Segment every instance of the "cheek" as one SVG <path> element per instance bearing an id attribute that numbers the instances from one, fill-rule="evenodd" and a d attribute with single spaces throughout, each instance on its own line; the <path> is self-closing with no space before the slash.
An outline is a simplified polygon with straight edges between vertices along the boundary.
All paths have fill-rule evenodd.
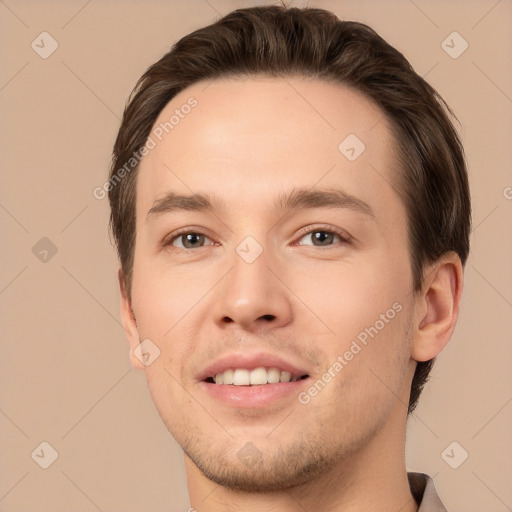
<path id="1" fill-rule="evenodd" d="M 331 348 L 341 349 L 361 332 L 378 322 L 377 328 L 382 326 L 381 315 L 385 315 L 386 328 L 388 324 L 387 320 L 394 319 L 400 304 L 409 298 L 410 278 L 397 261 L 393 262 L 393 257 L 373 257 L 340 264 L 313 264 L 311 269 L 294 269 L 287 279 L 294 281 L 293 289 L 308 310 L 309 323 L 323 333 L 329 330 L 333 338 L 337 340 L 336 346 Z"/>
<path id="2" fill-rule="evenodd" d="M 134 310 L 137 314 L 139 333 L 147 337 L 165 340 L 172 338 L 174 332 L 182 327 L 187 315 L 196 305 L 200 303 L 215 282 L 216 274 L 204 267 L 191 267 L 187 265 L 171 268 L 165 264 L 164 257 L 156 259 L 143 254 L 135 258 L 132 292 Z"/>
<path id="3" fill-rule="evenodd" d="M 206 269 L 191 271 L 188 267 L 167 269 L 165 265 L 158 265 L 150 258 L 144 255 L 136 256 L 132 289 L 133 308 L 136 314 L 138 331 L 141 339 L 150 338 L 160 349 L 160 355 L 145 371 L 149 390 L 156 405 L 161 414 L 165 411 L 172 411 L 193 405 L 179 383 L 184 381 L 184 373 L 183 361 L 187 361 L 195 350 L 194 335 L 198 327 L 204 323 L 203 310 L 200 305 L 208 296 L 208 292 L 215 282 L 216 273 Z"/>
<path id="4" fill-rule="evenodd" d="M 132 293 L 134 310 L 137 318 L 137 327 L 141 339 L 150 338 L 160 350 L 160 356 L 149 366 L 144 369 L 149 391 L 153 401 L 165 424 L 171 432 L 186 430 L 181 414 L 174 414 L 178 411 L 189 410 L 193 405 L 189 394 L 184 392 L 181 384 L 183 380 L 183 360 L 193 348 L 190 342 L 193 334 L 188 332 L 190 311 L 204 293 L 201 286 L 191 286 L 182 273 L 174 271 L 168 272 L 159 267 L 141 261 L 134 273 Z"/>
<path id="5" fill-rule="evenodd" d="M 145 369 L 145 374 L 149 391 L 153 402 L 159 414 L 169 431 L 174 435 L 188 430 L 187 421 L 187 415 L 183 412 L 194 410 L 197 405 L 193 401 L 190 394 L 183 392 L 183 388 L 179 383 L 178 368 L 170 365 L 165 355 L 163 355 L 151 365 Z"/>
<path id="6" fill-rule="evenodd" d="M 409 357 L 411 339 L 409 329 L 411 300 L 411 279 L 408 271 L 404 271 L 409 261 L 381 254 L 375 257 L 337 268 L 318 265 L 314 273 L 302 272 L 301 275 L 314 275 L 314 278 L 303 278 L 297 281 L 297 294 L 311 309 L 307 316 L 312 334 L 317 331 L 318 348 L 326 355 L 325 359 L 336 377 L 331 380 L 336 383 L 331 387 L 332 399 L 336 396 L 352 397 L 373 402 L 394 400 L 394 394 L 400 392 Z M 357 410 L 356 402 L 348 409 Z M 338 362 L 337 371 L 331 366 Z"/>
<path id="7" fill-rule="evenodd" d="M 334 428 L 342 438 L 350 439 L 355 435 L 354 430 L 360 429 L 361 434 L 376 431 L 390 414 L 400 396 L 405 404 L 408 399 L 403 393 L 410 352 L 410 332 L 408 328 L 410 317 L 410 305 L 381 299 L 377 296 L 373 302 L 370 295 L 357 297 L 352 301 L 345 301 L 346 309 L 338 311 L 338 323 L 332 322 L 336 334 L 330 338 L 323 340 L 322 349 L 326 354 L 328 365 L 319 379 L 327 384 L 312 381 L 312 387 L 316 386 L 317 390 L 310 388 L 306 391 L 311 398 L 311 403 L 315 410 L 315 417 L 321 423 L 332 423 L 332 417 L 343 418 Z"/>

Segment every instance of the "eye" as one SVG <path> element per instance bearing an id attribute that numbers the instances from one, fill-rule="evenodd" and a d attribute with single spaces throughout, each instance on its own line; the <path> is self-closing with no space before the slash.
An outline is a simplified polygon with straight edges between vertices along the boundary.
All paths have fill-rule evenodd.
<path id="1" fill-rule="evenodd" d="M 324 247 L 332 245 L 336 243 L 348 242 L 347 238 L 344 237 L 341 232 L 337 232 L 333 230 L 323 229 L 314 229 L 309 231 L 298 241 L 299 245 L 311 245 L 319 247 Z"/>
<path id="2" fill-rule="evenodd" d="M 212 245 L 213 241 L 206 236 L 200 233 L 194 232 L 186 232 L 174 236 L 167 241 L 165 245 L 176 247 L 182 249 L 191 249 L 198 248 L 202 247 L 206 245 Z"/>

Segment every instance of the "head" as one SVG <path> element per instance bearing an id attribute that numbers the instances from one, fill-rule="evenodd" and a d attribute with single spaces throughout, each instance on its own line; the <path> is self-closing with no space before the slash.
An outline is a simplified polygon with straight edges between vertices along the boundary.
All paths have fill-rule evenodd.
<path id="1" fill-rule="evenodd" d="M 406 414 L 414 409 L 435 358 L 451 336 L 456 321 L 464 264 L 469 252 L 470 202 L 463 150 L 445 103 L 431 86 L 413 71 L 405 57 L 364 24 L 342 21 L 321 9 L 288 9 L 276 6 L 241 9 L 183 38 L 141 77 L 128 103 L 116 141 L 110 179 L 111 225 L 121 264 L 120 281 L 123 297 L 123 318 L 133 351 L 141 340 L 148 338 L 160 349 L 160 357 L 145 369 L 150 389 L 163 420 L 190 457 L 211 478 L 235 487 L 250 488 L 242 466 L 237 478 L 216 468 L 215 460 L 231 461 L 250 442 L 261 458 L 261 477 L 254 488 L 269 489 L 263 474 L 285 456 L 294 462 L 281 471 L 283 485 L 296 485 L 340 457 L 348 457 L 375 436 L 398 406 Z M 207 362 L 228 354 L 259 351 L 280 352 L 307 376 L 308 385 L 293 406 L 278 404 L 256 409 L 217 407 L 203 397 Z M 313 420 L 287 425 L 289 442 L 275 447 L 268 433 L 282 415 L 282 407 Z M 332 426 L 321 431 L 317 422 Z M 380 404 L 368 412 L 367 403 Z M 245 251 L 255 258 L 243 259 Z"/>

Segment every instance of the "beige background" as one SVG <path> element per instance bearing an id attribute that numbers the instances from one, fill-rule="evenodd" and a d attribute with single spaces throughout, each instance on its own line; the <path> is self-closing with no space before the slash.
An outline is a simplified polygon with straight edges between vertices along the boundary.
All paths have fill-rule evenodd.
<path id="1" fill-rule="evenodd" d="M 124 103 L 137 78 L 181 36 L 238 7 L 254 5 L 258 2 L 221 0 L 157 1 L 52 1 L 0 0 L 0 47 L 1 161 L 0 222 L 2 233 L 0 288 L 2 327 L 0 370 L 0 428 L 1 434 L 0 509 L 6 512 L 185 511 L 188 505 L 181 450 L 164 428 L 150 400 L 142 373 L 130 369 L 127 343 L 120 325 L 115 256 L 107 235 L 108 201 L 94 199 L 92 190 L 103 184 Z M 408 428 L 407 468 L 431 473 L 450 512 L 503 512 L 512 509 L 512 374 L 510 370 L 512 321 L 512 176 L 510 169 L 512 146 L 512 0 L 432 1 L 315 1 L 309 4 L 334 10 L 341 18 L 366 22 L 405 54 L 417 70 L 439 90 L 458 115 L 469 162 L 474 212 L 471 258 L 467 266 L 462 315 L 453 340 L 438 361 L 430 383 Z M 455 30 L 470 44 L 467 50 L 455 60 L 446 53 L 440 43 Z M 30 46 L 45 30 L 59 43 L 56 51 L 44 60 Z M 34 450 L 45 440 L 59 453 L 56 461 L 46 470 L 37 465 L 50 456 L 49 448 Z M 44 241 L 31 250 L 42 237 L 50 239 L 58 251 L 53 255 Z M 449 458 L 440 455 L 455 440 L 458 444 Z M 470 457 L 455 470 L 445 462 L 459 463 L 466 450 Z"/>

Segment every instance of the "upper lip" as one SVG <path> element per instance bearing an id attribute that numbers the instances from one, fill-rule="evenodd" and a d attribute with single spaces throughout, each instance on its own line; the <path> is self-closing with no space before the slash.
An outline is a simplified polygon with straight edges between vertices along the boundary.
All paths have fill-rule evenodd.
<path id="1" fill-rule="evenodd" d="M 229 369 L 245 369 L 250 370 L 261 367 L 270 368 L 277 368 L 283 371 L 288 371 L 294 376 L 300 377 L 305 375 L 309 375 L 308 369 L 299 363 L 287 360 L 278 355 L 260 352 L 261 353 L 232 353 L 224 355 L 206 366 L 198 375 L 198 380 L 202 381 L 221 373 Z"/>

